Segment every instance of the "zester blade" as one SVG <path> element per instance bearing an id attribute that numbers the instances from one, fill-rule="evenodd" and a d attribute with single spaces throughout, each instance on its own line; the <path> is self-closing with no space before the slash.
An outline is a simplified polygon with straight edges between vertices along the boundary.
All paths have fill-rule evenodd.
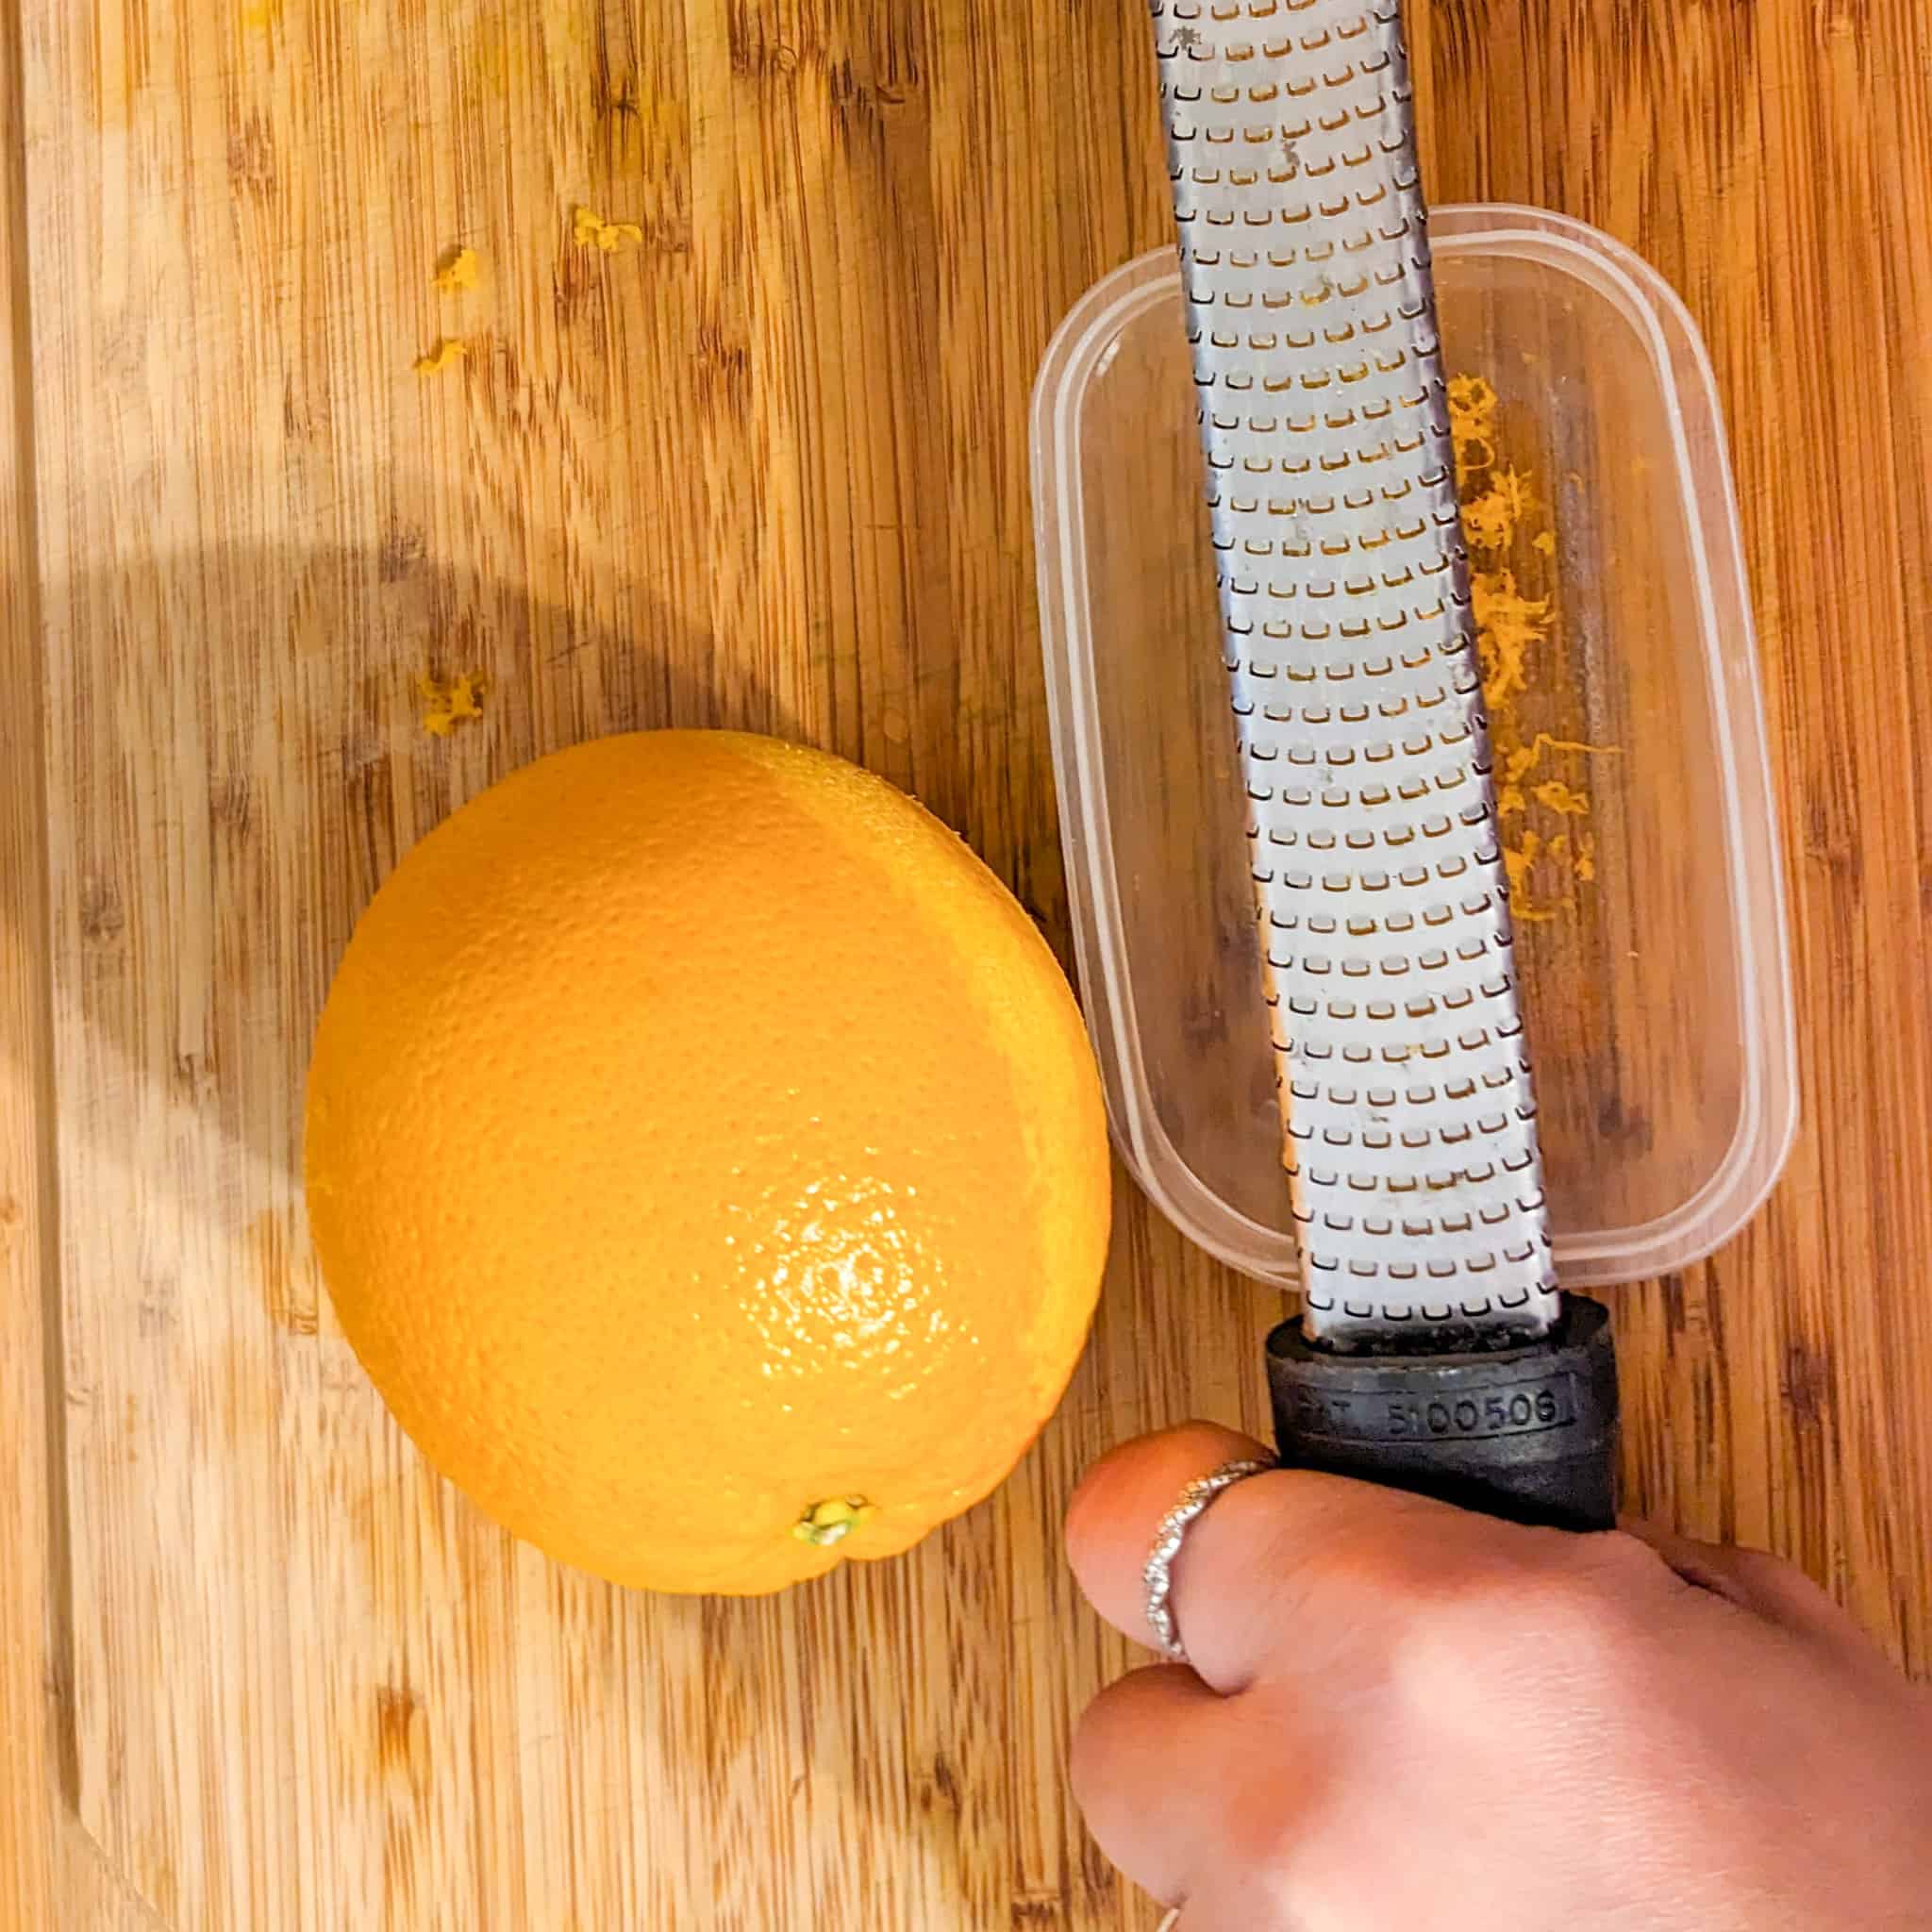
<path id="1" fill-rule="evenodd" d="M 1558 1313 L 1458 507 L 1402 22 L 1398 0 L 1152 0 L 1235 718 L 1248 794 L 1254 875 L 1308 1336 L 1327 1348 L 1412 1351 L 1513 1345 L 1548 1333 Z"/>

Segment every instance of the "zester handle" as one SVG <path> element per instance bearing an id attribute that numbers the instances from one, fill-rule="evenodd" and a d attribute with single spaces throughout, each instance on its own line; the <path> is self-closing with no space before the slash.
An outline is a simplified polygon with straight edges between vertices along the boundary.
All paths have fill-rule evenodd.
<path id="1" fill-rule="evenodd" d="M 1579 1531 L 1607 1530 L 1616 1524 L 1619 1393 L 1609 1314 L 1593 1300 L 1567 1295 L 1550 1337 L 1524 1347 L 1486 1353 L 1428 1356 L 1339 1355 L 1310 1345 L 1299 1322 L 1285 1323 L 1268 1338 L 1268 1366 L 1278 1446 L 1284 1463 L 1406 1489 L 1507 1520 Z"/>

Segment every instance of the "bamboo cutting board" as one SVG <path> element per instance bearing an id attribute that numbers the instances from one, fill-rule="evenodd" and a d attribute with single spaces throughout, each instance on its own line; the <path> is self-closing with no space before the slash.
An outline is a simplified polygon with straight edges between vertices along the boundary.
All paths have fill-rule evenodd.
<path id="1" fill-rule="evenodd" d="M 329 972 L 361 907 L 400 853 L 463 798 L 542 751 L 614 728 L 703 723 L 779 731 L 862 759 L 926 798 L 1065 939 L 1033 603 L 1025 392 L 1053 325 L 1084 287 L 1165 232 L 1164 177 L 1141 0 L 7 0 L 8 450 L 0 703 L 0 1260 L 6 1740 L 28 1769 L 0 1804 L 0 1861 L 21 1927 L 1149 1927 L 1156 1916 L 1085 1844 L 1060 1775 L 1074 1714 L 1129 1657 L 1075 1602 L 1057 1554 L 1058 1519 L 1078 1468 L 1119 1437 L 1192 1412 L 1259 1425 L 1256 1339 L 1274 1310 L 1126 1197 L 1100 1329 L 1064 1410 L 1011 1485 L 908 1559 L 762 1604 L 659 1602 L 597 1586 L 513 1545 L 430 1476 L 385 1417 L 335 1328 L 309 1256 L 295 1181 L 302 1062 Z M 1709 332 L 1735 422 L 1784 774 L 1812 1124 L 1774 1209 L 1719 1262 L 1622 1297 L 1635 1499 L 1695 1530 L 1771 1542 L 1807 1562 L 1910 1664 L 1932 1666 L 1932 1167 L 1924 943 L 1932 909 L 1932 687 L 1909 624 L 1928 596 L 1932 261 L 1924 252 L 1930 33 L 1911 4 L 1417 3 L 1411 11 L 1441 195 L 1545 201 L 1610 226 L 1674 275 Z M 446 741 L 420 729 L 420 675 L 485 675 L 487 719 Z M 575 205 L 638 225 L 642 245 L 610 257 L 572 244 Z M 458 243 L 479 252 L 479 286 L 442 296 L 430 275 Z M 445 336 L 469 352 L 441 375 L 412 366 Z"/>

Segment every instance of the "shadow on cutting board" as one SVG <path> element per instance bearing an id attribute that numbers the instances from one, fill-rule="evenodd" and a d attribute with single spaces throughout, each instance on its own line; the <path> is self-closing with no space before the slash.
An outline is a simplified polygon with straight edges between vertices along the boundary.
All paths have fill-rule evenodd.
<path id="1" fill-rule="evenodd" d="M 458 805 L 533 758 L 592 736 L 665 725 L 727 725 L 795 736 L 795 724 L 742 658 L 633 587 L 602 587 L 594 623 L 507 582 L 443 566 L 406 535 L 375 551 L 219 549 L 50 585 L 45 595 L 51 914 L 61 1279 L 47 1286 L 58 1679 L 75 1724 L 62 1737 L 69 1792 L 98 1830 L 111 1801 L 106 1717 L 127 1673 L 116 1622 L 130 1595 L 128 1528 L 156 1548 L 230 1539 L 237 1526 L 192 1479 L 210 1425 L 242 1442 L 274 1434 L 278 1407 L 310 1384 L 336 1399 L 370 1400 L 344 1345 L 311 1346 L 330 1322 L 299 1207 L 302 1084 L 308 1045 L 332 971 L 365 904 L 403 853 Z M 444 739 L 425 730 L 421 678 L 482 677 L 485 714 Z M 170 1607 L 161 1576 L 158 1624 L 145 1640 L 160 1649 Z M 217 1583 L 235 1553 L 211 1551 L 205 1573 Z M 172 1607 L 212 1624 L 218 1608 Z"/>
<path id="2" fill-rule="evenodd" d="M 1072 1716 L 1124 1657 L 1096 1627 L 1057 1561 L 1058 1516 L 1076 1472 L 1124 1426 L 1182 1411 L 1242 1416 L 1264 1311 L 1141 1204 L 1124 1203 L 1110 1306 L 1062 1413 L 1001 1495 L 893 1564 L 856 1564 L 785 1598 L 739 1602 L 647 1597 L 560 1568 L 486 1524 L 401 1439 L 335 1326 L 310 1255 L 298 1198 L 301 1074 L 329 975 L 361 908 L 402 853 L 462 801 L 541 753 L 614 729 L 714 724 L 798 735 L 741 640 L 709 638 L 634 589 L 604 587 L 593 625 L 511 584 L 465 576 L 399 542 L 374 553 L 197 553 L 156 570 L 53 586 L 47 601 L 61 1255 L 51 1407 L 66 1790 L 110 1865 L 174 1925 L 288 1925 L 821 1924 L 831 1900 L 881 1924 L 970 1923 L 994 1868 L 1033 1910 L 1129 1912 L 1111 1872 L 1060 1864 L 1075 1831 L 1060 1774 Z M 422 730 L 423 673 L 487 678 L 485 719 L 442 740 Z M 1037 870 L 1058 847 L 1043 791 L 1014 834 Z"/>
<path id="3" fill-rule="evenodd" d="M 50 588 L 47 598 L 53 919 L 64 1160 L 71 1165 L 98 1124 L 118 1149 L 151 1088 L 234 1142 L 243 1165 L 282 1175 L 299 1168 L 299 1076 L 332 970 L 363 907 L 401 855 L 457 807 L 508 773 L 554 749 L 611 732 L 671 725 L 728 725 L 794 737 L 797 722 L 765 695 L 754 668 L 633 588 L 608 598 L 625 621 L 588 623 L 514 585 L 448 569 L 400 536 L 375 553 L 223 550 Z M 485 714 L 442 739 L 425 731 L 421 677 L 482 677 Z M 179 1170 L 139 1150 L 130 1178 L 195 1205 Z M 141 1318 L 152 1328 L 167 1324 L 170 1288 L 141 1269 Z"/>

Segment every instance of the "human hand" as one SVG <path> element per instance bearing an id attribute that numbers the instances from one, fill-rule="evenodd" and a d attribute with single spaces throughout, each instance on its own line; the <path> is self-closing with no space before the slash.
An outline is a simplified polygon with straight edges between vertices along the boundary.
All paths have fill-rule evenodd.
<path id="1" fill-rule="evenodd" d="M 1173 1608 L 1192 1665 L 1141 1669 L 1103 1693 L 1085 1714 L 1074 1748 L 1074 1788 L 1096 1840 L 1126 1874 L 1181 1911 L 1176 1932 L 1844 1932 L 1932 1926 L 1932 1694 L 1908 1683 L 1812 1583 L 1771 1557 L 1629 1533 L 1580 1536 L 1502 1524 L 1417 1497 L 1310 1473 L 1276 1471 L 1226 1490 L 1191 1527 L 1174 1568 Z M 1069 1512 L 1068 1552 L 1084 1591 L 1108 1622 L 1150 1646 L 1142 1571 L 1157 1525 L 1189 1481 L 1230 1460 L 1267 1454 L 1248 1438 L 1195 1424 L 1119 1448 L 1088 1474 Z"/>

